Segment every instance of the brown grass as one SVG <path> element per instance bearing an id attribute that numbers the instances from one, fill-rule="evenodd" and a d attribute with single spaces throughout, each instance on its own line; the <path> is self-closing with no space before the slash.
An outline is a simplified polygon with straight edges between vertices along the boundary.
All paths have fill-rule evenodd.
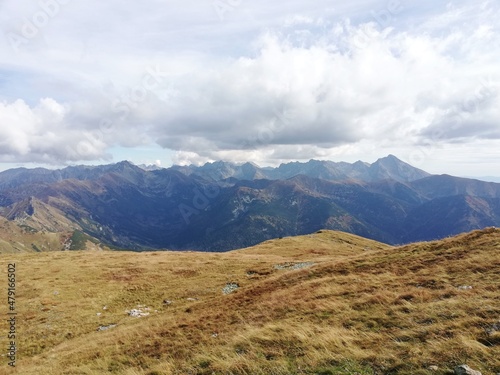
<path id="1" fill-rule="evenodd" d="M 421 243 L 395 248 L 344 233 L 325 231 L 313 235 L 270 241 L 255 247 L 223 254 L 162 252 L 140 253 L 98 251 L 0 255 L 5 281 L 6 263 L 14 260 L 18 266 L 18 363 L 15 372 L 2 361 L 0 374 L 114 374 L 144 375 L 164 374 L 430 374 L 429 365 L 439 365 L 438 374 L 447 374 L 456 365 L 466 363 L 486 375 L 500 372 L 499 332 L 494 328 L 500 319 L 500 230 L 488 229 L 437 242 Z M 125 311 L 139 306 L 149 307 L 150 316 L 138 318 L 128 316 Z M 313 266 L 303 269 L 274 269 L 276 264 L 312 262 Z M 239 283 L 240 289 L 227 296 L 221 289 L 229 282 Z M 118 326 L 105 331 L 97 331 L 97 327 L 111 324 Z M 7 332 L 4 318 L 0 324 L 0 332 Z"/>

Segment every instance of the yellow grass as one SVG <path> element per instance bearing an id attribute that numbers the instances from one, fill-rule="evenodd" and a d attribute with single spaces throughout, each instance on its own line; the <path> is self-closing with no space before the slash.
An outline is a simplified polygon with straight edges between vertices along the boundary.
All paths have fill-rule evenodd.
<path id="1" fill-rule="evenodd" d="M 183 253 L 169 252 L 136 253 L 103 251 L 0 254 L 5 294 L 7 263 L 17 264 L 18 360 L 15 371 L 7 366 L 7 357 L 1 357 L 0 374 L 127 374 L 132 375 L 209 374 L 447 374 L 456 365 L 466 363 L 486 375 L 500 372 L 499 333 L 487 331 L 500 320 L 500 230 L 488 229 L 436 242 L 415 244 L 396 248 L 344 233 L 325 231 L 308 236 L 272 240 L 252 248 L 222 254 L 187 252 Z M 126 310 L 147 308 L 151 315 L 139 318 L 128 316 Z M 314 264 L 304 269 L 278 269 L 274 266 L 308 262 Z M 7 348 L 7 321 L 3 318 L 0 325 L 3 347 Z M 241 288 L 228 295 L 221 291 L 227 283 L 237 283 Z M 104 331 L 96 330 L 111 323 L 117 326 Z M 5 301 L 0 312 L 5 317 L 8 307 Z M 430 372 L 430 365 L 439 365 L 440 371 Z"/>

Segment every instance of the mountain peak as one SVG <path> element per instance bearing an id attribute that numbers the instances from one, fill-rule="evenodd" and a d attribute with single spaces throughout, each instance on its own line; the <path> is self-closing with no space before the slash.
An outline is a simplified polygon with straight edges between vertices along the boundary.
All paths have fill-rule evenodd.
<path id="1" fill-rule="evenodd" d="M 392 179 L 401 182 L 409 182 L 421 179 L 430 176 L 430 174 L 407 163 L 401 160 L 392 154 L 379 159 L 370 166 L 370 174 L 373 179 Z"/>
<path id="2" fill-rule="evenodd" d="M 391 162 L 394 163 L 394 162 L 407 164 L 393 154 L 389 154 L 389 155 L 378 159 L 375 163 Z"/>
<path id="3" fill-rule="evenodd" d="M 255 164 L 257 163 L 251 162 L 244 162 L 246 163 L 242 164 L 242 168 L 244 166 L 251 166 L 255 168 L 260 168 L 259 165 Z"/>

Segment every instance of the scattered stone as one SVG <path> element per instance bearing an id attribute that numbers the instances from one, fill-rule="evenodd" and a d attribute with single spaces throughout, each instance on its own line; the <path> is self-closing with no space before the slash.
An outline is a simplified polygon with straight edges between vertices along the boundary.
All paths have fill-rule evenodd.
<path id="1" fill-rule="evenodd" d="M 227 283 L 225 287 L 222 290 L 222 291 L 224 295 L 228 295 L 228 294 L 232 293 L 238 289 L 239 289 L 239 285 L 236 283 Z"/>
<path id="2" fill-rule="evenodd" d="M 218 337 L 218 333 L 213 333 L 212 336 L 213 338 L 217 338 Z"/>
<path id="3" fill-rule="evenodd" d="M 296 270 L 301 269 L 308 268 L 314 265 L 316 263 L 311 262 L 307 262 L 295 263 L 287 262 L 289 263 L 278 264 L 274 266 L 275 269 L 280 270 Z"/>
<path id="4" fill-rule="evenodd" d="M 438 371 L 439 369 L 439 367 L 435 365 L 431 365 L 430 367 L 429 365 L 429 370 L 432 371 Z"/>
<path id="5" fill-rule="evenodd" d="M 103 310 L 107 310 L 108 308 L 109 307 L 105 306 L 104 305 Z"/>
<path id="6" fill-rule="evenodd" d="M 129 316 L 134 317 L 142 317 L 150 315 L 150 313 L 149 312 L 145 312 L 139 309 L 133 309 L 129 311 L 126 311 L 126 314 L 127 312 Z"/>
<path id="7" fill-rule="evenodd" d="M 97 331 L 103 331 L 113 328 L 117 326 L 117 324 L 113 324 L 106 326 L 102 326 L 98 327 Z"/>
<path id="8" fill-rule="evenodd" d="M 459 286 L 458 289 L 461 290 L 470 290 L 474 288 L 472 286 L 464 285 L 463 286 Z"/>
<path id="9" fill-rule="evenodd" d="M 199 301 L 198 300 L 197 298 L 188 298 L 185 300 L 193 302 L 195 301 Z"/>
<path id="10" fill-rule="evenodd" d="M 172 301 L 165 299 L 163 302 L 164 305 L 169 305 L 173 304 L 173 301 Z"/>
<path id="11" fill-rule="evenodd" d="M 96 314 L 98 317 L 102 315 L 102 313 L 96 313 Z"/>
<path id="12" fill-rule="evenodd" d="M 454 370 L 455 375 L 482 375 L 481 372 L 471 369 L 469 366 L 465 365 L 458 365 Z"/>

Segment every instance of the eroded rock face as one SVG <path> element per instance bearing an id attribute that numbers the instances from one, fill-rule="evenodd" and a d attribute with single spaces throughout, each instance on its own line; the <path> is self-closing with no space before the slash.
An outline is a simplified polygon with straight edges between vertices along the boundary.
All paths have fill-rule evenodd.
<path id="1" fill-rule="evenodd" d="M 455 375 L 482 375 L 482 373 L 478 371 L 471 369 L 469 366 L 465 365 L 459 365 L 461 366 L 457 366 L 454 371 Z"/>

